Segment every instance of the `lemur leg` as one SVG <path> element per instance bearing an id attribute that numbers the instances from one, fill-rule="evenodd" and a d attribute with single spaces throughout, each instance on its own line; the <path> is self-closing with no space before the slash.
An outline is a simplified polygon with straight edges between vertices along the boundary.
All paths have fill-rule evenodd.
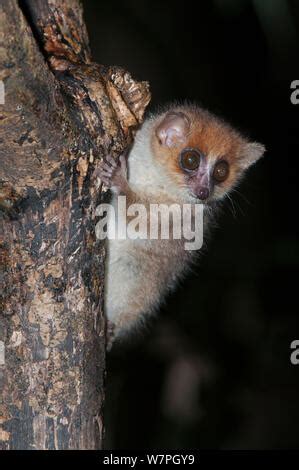
<path id="1" fill-rule="evenodd" d="M 127 163 L 126 158 L 124 154 L 122 154 L 117 161 L 112 156 L 108 155 L 104 161 L 100 165 L 96 171 L 95 176 L 100 178 L 101 181 L 114 193 L 116 197 L 121 194 L 130 196 L 131 194 L 127 179 Z M 106 342 L 106 346 L 108 351 L 110 351 L 114 342 L 115 338 L 117 334 L 117 328 L 115 323 L 110 319 L 107 320 Z M 109 285 L 110 281 L 106 275 L 106 281 Z"/>

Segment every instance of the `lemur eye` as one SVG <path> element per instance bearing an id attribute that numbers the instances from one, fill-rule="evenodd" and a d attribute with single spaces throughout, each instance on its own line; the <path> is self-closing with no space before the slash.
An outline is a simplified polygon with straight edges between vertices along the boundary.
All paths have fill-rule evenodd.
<path id="1" fill-rule="evenodd" d="M 223 160 L 215 164 L 213 172 L 213 178 L 218 182 L 222 182 L 227 179 L 229 172 L 229 166 L 227 162 Z"/>
<path id="2" fill-rule="evenodd" d="M 197 169 L 198 168 L 200 164 L 200 160 L 201 156 L 199 151 L 195 149 L 187 149 L 189 148 L 182 150 L 180 157 L 180 161 L 181 167 L 185 170 L 189 171 L 193 171 Z"/>

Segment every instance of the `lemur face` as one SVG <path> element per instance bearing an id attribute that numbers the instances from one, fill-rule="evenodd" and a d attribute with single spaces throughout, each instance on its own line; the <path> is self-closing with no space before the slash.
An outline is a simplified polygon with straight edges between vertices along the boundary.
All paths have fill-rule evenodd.
<path id="1" fill-rule="evenodd" d="M 249 142 L 229 125 L 209 112 L 196 108 L 183 108 L 166 113 L 155 128 L 152 144 L 154 156 L 169 173 L 178 187 L 183 189 L 191 198 L 203 203 L 222 198 L 237 182 L 248 167 L 262 156 L 264 152 L 264 148 L 261 144 Z"/>

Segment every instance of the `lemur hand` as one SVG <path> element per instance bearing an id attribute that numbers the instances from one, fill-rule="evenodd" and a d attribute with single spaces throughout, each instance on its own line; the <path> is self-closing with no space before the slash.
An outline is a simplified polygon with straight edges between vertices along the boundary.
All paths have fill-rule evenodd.
<path id="1" fill-rule="evenodd" d="M 98 170 L 97 174 L 103 183 L 109 188 L 116 194 L 125 193 L 128 187 L 127 176 L 127 164 L 125 155 L 121 154 L 118 161 L 113 158 L 110 155 L 106 157 L 106 160 L 102 162 Z"/>

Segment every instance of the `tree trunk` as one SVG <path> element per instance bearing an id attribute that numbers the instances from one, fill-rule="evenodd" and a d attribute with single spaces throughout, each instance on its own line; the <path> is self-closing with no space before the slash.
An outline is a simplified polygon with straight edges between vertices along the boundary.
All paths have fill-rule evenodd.
<path id="1" fill-rule="evenodd" d="M 99 201 L 101 187 L 93 174 L 101 159 L 109 152 L 116 156 L 131 142 L 133 129 L 141 122 L 149 97 L 148 84 L 135 82 L 124 70 L 114 67 L 105 67 L 92 63 L 80 3 L 76 0 L 0 0 L 0 81 L 5 100 L 0 101 L 0 374 L 1 386 L 0 409 L 0 449 L 100 449 L 103 431 L 102 410 L 105 361 L 105 325 L 102 308 L 104 247 L 95 238 L 95 209 Z"/>

